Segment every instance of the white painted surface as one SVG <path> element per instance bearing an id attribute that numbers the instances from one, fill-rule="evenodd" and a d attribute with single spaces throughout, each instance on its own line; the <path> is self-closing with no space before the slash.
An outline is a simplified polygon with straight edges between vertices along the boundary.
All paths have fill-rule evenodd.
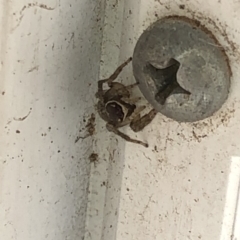
<path id="1" fill-rule="evenodd" d="M 183 240 L 187 239 L 238 240 L 236 229 L 240 229 L 240 226 L 232 226 L 238 222 L 233 218 L 236 211 L 236 201 L 239 171 L 238 159 L 232 160 L 233 156 L 240 157 L 239 131 L 240 127 L 240 105 L 239 86 L 240 34 L 239 29 L 240 19 L 239 14 L 240 2 L 232 0 L 193 1 L 185 0 L 143 0 L 139 1 L 129 0 L 121 1 L 107 0 L 106 15 L 104 26 L 102 59 L 105 61 L 100 73 L 103 77 L 109 76 L 121 62 L 131 56 L 136 42 L 141 33 L 152 23 L 162 17 L 169 15 L 181 15 L 190 17 L 198 20 L 210 30 L 224 47 L 229 57 L 233 75 L 231 92 L 228 100 L 221 110 L 212 117 L 203 121 L 193 124 L 179 124 L 159 114 L 152 124 L 141 133 L 135 134 L 126 127 L 125 132 L 142 140 L 149 142 L 149 149 L 123 141 L 117 137 L 112 136 L 112 141 L 108 145 L 108 151 L 101 152 L 100 161 L 92 171 L 92 178 L 89 197 L 91 209 L 96 209 L 88 215 L 88 222 L 86 239 L 98 239 L 107 240 L 112 239 L 137 240 Z M 120 77 L 126 83 L 134 82 L 131 67 L 127 67 Z M 103 182 L 107 185 L 105 194 L 102 188 Z M 238 166 L 233 174 L 231 168 Z"/>
<path id="2" fill-rule="evenodd" d="M 222 224 L 221 235 L 220 240 L 224 240 L 229 238 L 229 236 L 232 236 L 232 239 L 235 240 L 239 238 L 239 233 L 240 229 L 239 220 L 240 215 L 239 213 L 239 209 L 238 209 L 240 204 L 239 199 L 239 190 L 240 184 L 239 186 L 240 180 L 240 157 L 238 156 L 232 156 L 230 165 L 230 169 L 227 184 L 227 188 L 225 201 L 225 205 Z"/>
<path id="3" fill-rule="evenodd" d="M 237 201 L 235 214 L 234 218 L 235 217 L 234 221 L 233 230 L 232 237 L 233 235 L 233 240 L 239 240 L 240 238 L 240 181 L 238 181 L 238 186 L 237 197 Z"/>
<path id="4" fill-rule="evenodd" d="M 43 239 L 82 239 L 85 233 L 85 240 L 109 240 L 113 239 L 136 240 L 179 240 L 192 239 L 231 240 L 231 234 L 234 240 L 239 240 L 239 216 L 233 214 L 235 208 L 239 213 L 239 206 L 237 202 L 238 158 L 240 154 L 239 136 L 240 124 L 239 69 L 240 51 L 239 16 L 240 2 L 232 0 L 191 1 L 143 0 L 107 0 L 105 19 L 103 31 L 103 45 L 101 50 L 102 25 L 104 10 L 103 4 L 94 0 L 70 1 L 64 0 L 33 3 L 22 0 L 5 1 L 0 2 L 1 33 L 0 126 L 0 239 L 8 240 Z M 225 48 L 230 59 L 233 74 L 231 94 L 227 102 L 221 110 L 211 118 L 196 124 L 179 124 L 160 115 L 142 133 L 134 134 L 126 128 L 126 132 L 149 143 L 149 149 L 125 142 L 105 130 L 103 122 L 97 117 L 96 127 L 97 133 L 93 139 L 89 138 L 75 142 L 80 130 L 85 126 L 83 119 L 87 120 L 94 109 L 94 93 L 96 89 L 95 83 L 98 78 L 100 51 L 102 50 L 100 73 L 101 78 L 109 76 L 119 64 L 131 55 L 139 34 L 158 18 L 173 14 L 197 18 L 212 31 Z M 135 82 L 129 65 L 119 78 L 127 83 Z M 89 173 L 90 168 L 88 157 L 93 151 L 99 155 L 99 162 L 91 165 L 90 185 L 88 191 Z M 21 122 L 17 120 L 27 115 L 29 116 Z M 85 230 L 85 215 L 87 210 L 87 220 Z M 185 10 L 180 9 L 179 5 L 185 5 Z M 89 193 L 87 209 L 87 193 Z"/>
<path id="5" fill-rule="evenodd" d="M 88 157 L 93 152 L 93 143 L 90 137 L 75 144 L 75 140 L 78 135 L 85 136 L 85 126 L 84 119 L 88 119 L 94 109 L 93 103 L 96 86 L 92 84 L 98 79 L 102 32 L 101 28 L 104 14 L 104 8 L 103 1 L 89 0 L 57 0 L 39 1 L 15 0 L 11 1 L 3 0 L 0 4 L 1 71 L 0 76 L 0 221 L 0 240 L 41 240 L 46 239 L 67 240 L 83 239 L 84 234 L 87 203 L 87 196 L 90 167 Z M 22 122 L 18 119 L 27 116 Z"/>

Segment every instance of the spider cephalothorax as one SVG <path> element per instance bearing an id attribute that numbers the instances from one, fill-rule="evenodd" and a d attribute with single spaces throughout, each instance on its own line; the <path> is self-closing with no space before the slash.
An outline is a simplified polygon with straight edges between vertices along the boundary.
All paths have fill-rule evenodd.
<path id="1" fill-rule="evenodd" d="M 146 147 L 148 146 L 148 144 L 138 140 L 133 139 L 119 131 L 118 128 L 122 127 L 126 125 L 130 124 L 131 129 L 136 132 L 140 131 L 147 125 L 152 121 L 156 114 L 156 112 L 154 109 L 140 118 L 140 112 L 146 107 L 144 106 L 136 107 L 136 104 L 140 97 L 135 98 L 131 98 L 130 90 L 138 84 L 133 84 L 128 86 L 124 86 L 124 85 L 118 82 L 113 82 L 117 77 L 122 70 L 133 58 L 129 58 L 128 60 L 118 67 L 116 71 L 107 79 L 101 80 L 98 81 L 98 91 L 95 96 L 99 99 L 97 107 L 100 117 L 107 122 L 106 126 L 108 130 L 113 132 L 128 141 L 135 143 L 140 144 Z M 109 88 L 108 90 L 103 90 L 103 83 L 107 83 Z"/>

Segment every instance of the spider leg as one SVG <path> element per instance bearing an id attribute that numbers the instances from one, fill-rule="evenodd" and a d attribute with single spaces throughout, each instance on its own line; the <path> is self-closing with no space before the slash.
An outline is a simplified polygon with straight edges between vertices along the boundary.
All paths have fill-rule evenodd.
<path id="1" fill-rule="evenodd" d="M 106 91 L 104 90 L 103 89 L 103 84 L 109 81 L 107 80 L 109 79 L 102 79 L 104 80 L 99 80 L 98 83 L 98 90 L 96 94 L 95 95 L 97 98 L 102 99 L 103 99 L 103 96 Z"/>
<path id="2" fill-rule="evenodd" d="M 133 84 L 132 84 L 125 86 L 122 84 L 121 85 L 123 86 L 119 87 L 118 85 L 118 87 L 120 91 L 122 87 L 123 88 L 129 91 L 130 90 L 131 90 L 139 84 L 140 83 L 135 83 Z M 114 83 L 110 82 L 111 83 L 108 83 L 109 88 L 110 87 L 114 86 Z"/>
<path id="3" fill-rule="evenodd" d="M 101 99 L 102 101 L 104 93 L 103 86 L 103 85 L 106 81 L 107 80 L 109 79 L 105 79 L 103 80 L 99 80 L 98 83 L 98 90 L 95 95 L 95 97 Z"/>
<path id="4" fill-rule="evenodd" d="M 141 97 L 136 97 L 132 98 L 128 99 L 130 98 L 124 98 L 123 96 L 122 100 L 130 104 L 134 104 L 141 100 Z"/>
<path id="5" fill-rule="evenodd" d="M 137 83 L 131 84 L 127 86 L 124 87 L 128 90 L 131 90 L 139 84 L 138 81 Z"/>
<path id="6" fill-rule="evenodd" d="M 129 118 L 131 121 L 136 118 L 136 115 L 137 117 L 140 113 L 141 112 L 147 107 L 145 106 L 139 106 Z"/>
<path id="7" fill-rule="evenodd" d="M 146 114 L 141 117 L 140 118 L 140 114 L 136 115 L 136 117 L 132 120 L 130 124 L 130 128 L 135 132 L 138 132 L 142 130 L 149 124 L 150 124 L 155 117 L 157 113 L 158 112 L 154 109 L 153 109 L 148 113 Z"/>
<path id="8" fill-rule="evenodd" d="M 112 93 L 111 94 L 111 95 L 120 96 L 123 98 L 129 99 L 130 97 L 130 93 L 133 88 L 139 84 L 137 83 L 136 83 L 126 86 L 121 83 L 117 82 L 112 82 L 108 84 L 109 88 L 110 88 Z"/>
<path id="9" fill-rule="evenodd" d="M 128 89 L 131 89 L 139 85 L 139 82 L 138 82 L 131 84 L 125 87 Z"/>
<path id="10" fill-rule="evenodd" d="M 111 83 L 116 79 L 123 69 L 132 59 L 132 57 L 130 57 L 130 58 L 126 60 L 123 64 L 121 64 L 109 78 L 101 80 L 98 81 L 98 90 L 96 94 L 96 97 L 100 99 L 103 99 L 104 92 L 103 89 L 103 85 L 104 83 L 108 83 L 108 86 L 111 87 Z M 132 88 L 136 85 L 138 84 L 133 84 L 128 86 L 131 88 Z"/>
<path id="11" fill-rule="evenodd" d="M 111 81 L 112 82 L 116 79 L 123 69 L 132 59 L 132 57 L 129 58 L 117 68 L 113 74 L 108 78 L 108 82 L 107 80 L 109 86 L 111 85 Z"/>
<path id="12" fill-rule="evenodd" d="M 126 119 L 122 122 L 119 123 L 115 126 L 118 128 L 125 126 L 131 123 L 133 120 L 134 118 L 135 120 L 136 116 L 138 116 L 142 110 L 143 111 L 146 107 L 145 106 L 141 106 L 135 110 L 131 116 Z"/>
<path id="13" fill-rule="evenodd" d="M 114 133 L 122 138 L 126 141 L 131 142 L 137 144 L 139 144 L 145 147 L 148 147 L 148 144 L 143 142 L 139 140 L 133 139 L 131 138 L 127 135 L 118 130 L 117 128 L 110 124 L 107 124 L 106 127 L 108 130 L 109 131 Z"/>

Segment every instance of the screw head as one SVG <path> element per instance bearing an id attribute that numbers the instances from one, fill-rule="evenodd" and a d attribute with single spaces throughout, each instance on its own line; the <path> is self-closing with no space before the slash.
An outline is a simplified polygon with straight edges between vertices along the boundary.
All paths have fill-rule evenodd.
<path id="1" fill-rule="evenodd" d="M 166 116 L 180 122 L 193 122 L 201 120 L 211 116 L 222 107 L 228 96 L 230 84 L 231 71 L 228 60 L 223 48 L 212 34 L 197 22 L 187 18 L 174 16 L 161 19 L 150 26 L 140 37 L 135 47 L 133 57 L 133 72 L 140 89 L 145 97 L 153 106 L 157 110 Z"/>

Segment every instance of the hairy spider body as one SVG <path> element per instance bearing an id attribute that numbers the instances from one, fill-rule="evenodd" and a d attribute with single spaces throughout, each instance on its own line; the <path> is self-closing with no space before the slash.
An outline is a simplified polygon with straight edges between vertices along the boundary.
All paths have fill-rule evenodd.
<path id="1" fill-rule="evenodd" d="M 121 122 L 122 122 L 133 113 L 136 108 L 136 106 L 135 104 L 131 104 L 124 101 L 123 101 L 121 96 L 114 96 L 109 98 L 107 97 L 102 100 L 98 101 L 98 105 L 97 106 L 98 112 L 101 118 L 107 122 L 109 122 L 109 121 L 113 124 L 117 124 Z"/>
<path id="2" fill-rule="evenodd" d="M 98 112 L 101 118 L 106 122 L 107 122 L 106 127 L 108 130 L 120 136 L 127 141 L 143 145 L 143 146 L 148 147 L 148 144 L 138 140 L 133 139 L 117 129 L 126 125 L 130 124 L 131 129 L 135 132 L 141 131 L 142 129 L 152 121 L 156 114 L 156 112 L 154 109 L 149 112 L 149 114 L 146 114 L 142 117 L 140 117 L 140 112 L 146 107 L 144 106 L 137 108 L 135 103 L 140 99 L 138 98 L 131 98 L 130 90 L 138 84 L 133 84 L 128 86 L 124 86 L 124 85 L 118 82 L 113 82 L 126 65 L 133 59 L 129 58 L 128 60 L 118 67 L 114 73 L 107 79 L 101 80 L 98 81 L 98 91 L 95 96 L 99 99 L 97 107 Z M 109 88 L 108 90 L 103 90 L 103 83 L 107 83 Z"/>
<path id="3" fill-rule="evenodd" d="M 105 105 L 105 109 L 109 118 L 109 119 L 112 124 L 116 124 L 122 122 L 127 118 L 130 117 L 136 108 L 136 105 L 134 104 L 130 104 L 125 102 L 120 99 L 118 100 L 112 100 L 108 101 Z"/>

